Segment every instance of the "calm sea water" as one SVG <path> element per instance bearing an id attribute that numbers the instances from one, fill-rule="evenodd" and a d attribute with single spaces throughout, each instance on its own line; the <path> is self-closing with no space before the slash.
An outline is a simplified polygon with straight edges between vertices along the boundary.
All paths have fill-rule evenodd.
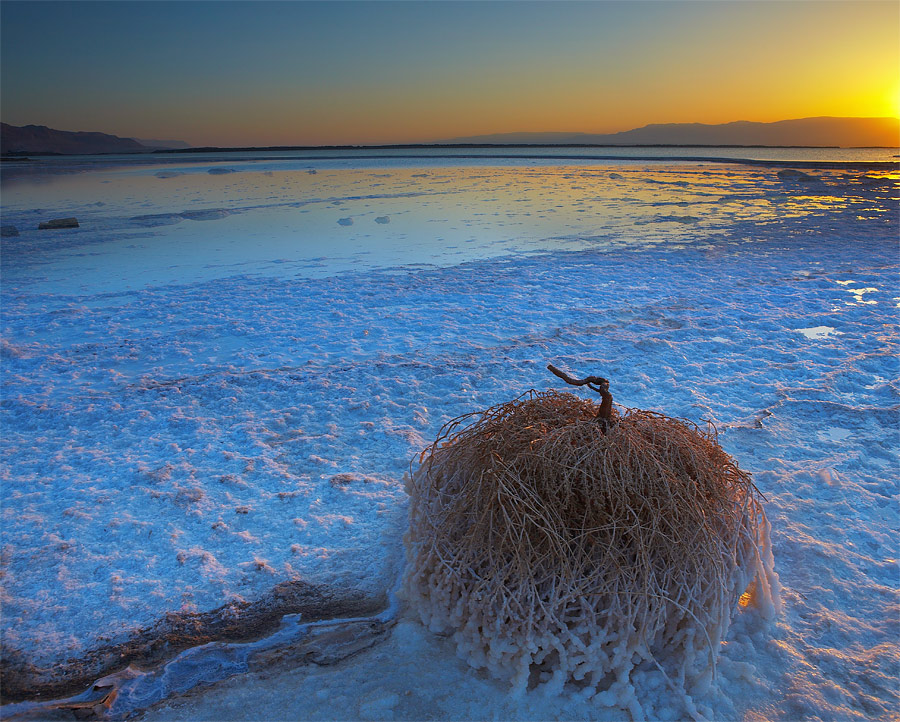
<path id="1" fill-rule="evenodd" d="M 394 160 L 414 164 L 418 162 L 458 164 L 467 160 L 473 164 L 480 164 L 489 158 L 505 164 L 514 164 L 519 161 L 547 163 L 576 160 L 583 162 L 594 160 L 603 162 L 692 161 L 718 160 L 723 162 L 786 163 L 807 165 L 832 164 L 887 164 L 900 162 L 900 148 L 791 148 L 757 147 L 617 147 L 508 146 L 485 148 L 448 147 L 438 148 L 366 148 L 216 152 L 65 156 L 35 156 L 26 161 L 5 162 L 2 167 L 2 180 L 10 180 L 26 175 L 60 172 L 76 172 L 99 167 L 156 164 L 182 164 L 220 162 L 277 161 L 332 161 L 337 168 L 343 164 L 364 165 L 369 161 L 376 165 Z"/>

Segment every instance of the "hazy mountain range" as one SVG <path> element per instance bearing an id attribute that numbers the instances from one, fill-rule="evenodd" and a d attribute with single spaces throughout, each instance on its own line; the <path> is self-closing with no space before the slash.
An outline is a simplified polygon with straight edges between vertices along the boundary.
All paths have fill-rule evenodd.
<path id="1" fill-rule="evenodd" d="M 461 137 L 438 142 L 441 144 L 633 145 L 684 145 L 688 146 L 719 145 L 754 146 L 891 147 L 900 146 L 900 118 L 848 118 L 818 117 L 765 123 L 742 121 L 720 124 L 687 123 L 655 124 L 611 134 L 551 132 L 541 133 L 506 133 Z M 163 149 L 190 149 L 191 145 L 179 140 L 139 140 L 102 133 L 62 131 L 36 125 L 14 126 L 3 123 L 0 127 L 0 154 L 74 154 L 137 153 Z"/>
<path id="2" fill-rule="evenodd" d="M 900 118 L 850 118 L 818 117 L 765 123 L 741 121 L 713 125 L 698 123 L 653 124 L 631 130 L 610 134 L 548 132 L 544 133 L 506 133 L 455 138 L 442 142 L 474 144 L 543 144 L 628 145 L 697 145 L 780 146 L 897 147 L 900 142 Z"/>
<path id="3" fill-rule="evenodd" d="M 57 130 L 37 125 L 15 126 L 0 122 L 0 154 L 40 154 L 44 153 L 61 154 L 86 154 L 150 152 L 157 149 L 190 148 L 189 144 L 182 141 L 139 140 L 97 132 L 77 132 Z"/>

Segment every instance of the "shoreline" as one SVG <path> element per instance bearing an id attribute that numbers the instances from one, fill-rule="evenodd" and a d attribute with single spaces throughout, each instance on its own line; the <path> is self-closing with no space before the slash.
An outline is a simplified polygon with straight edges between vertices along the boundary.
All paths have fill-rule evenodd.
<path id="1" fill-rule="evenodd" d="M 859 150 L 884 149 L 900 149 L 900 146 L 880 145 L 847 146 L 831 145 L 789 145 L 702 143 L 688 144 L 680 143 L 454 143 L 343 145 L 285 145 L 263 146 L 200 146 L 185 148 L 161 148 L 133 151 L 115 151 L 99 153 L 65 153 L 49 151 L 7 151 L 1 158 L 9 160 L 30 155 L 61 157 L 69 155 L 142 155 L 246 152 L 349 150 L 354 151 L 379 150 L 483 149 L 542 148 L 717 148 L 824 149 Z"/>
<path id="2" fill-rule="evenodd" d="M 893 171 L 900 169 L 900 149 L 886 146 L 844 148 L 837 146 L 696 145 L 600 145 L 578 144 L 545 145 L 531 144 L 438 144 L 432 145 L 328 146 L 287 146 L 226 148 L 210 147 L 123 153 L 70 154 L 27 152 L 0 155 L 3 167 L 40 166 L 114 162 L 137 165 L 181 163 L 207 163 L 213 160 L 208 156 L 223 156 L 222 160 L 230 162 L 281 161 L 308 161 L 459 160 L 499 160 L 589 162 L 645 162 L 649 164 L 718 163 L 756 167 L 819 168 L 828 170 Z M 698 154 L 682 155 L 656 155 L 604 153 L 580 154 L 573 152 L 579 149 L 657 149 L 663 150 L 716 149 L 809 151 L 832 150 L 844 153 L 857 151 L 896 150 L 890 159 L 868 160 L 864 159 L 772 158 L 750 158 L 739 156 Z M 311 153 L 307 155 L 268 155 L 275 153 Z M 229 156 L 250 153 L 261 154 L 238 158 Z"/>

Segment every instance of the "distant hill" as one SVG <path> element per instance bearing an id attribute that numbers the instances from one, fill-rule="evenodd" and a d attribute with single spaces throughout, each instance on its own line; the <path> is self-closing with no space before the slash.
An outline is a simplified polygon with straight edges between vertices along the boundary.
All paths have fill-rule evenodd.
<path id="1" fill-rule="evenodd" d="M 818 117 L 765 123 L 742 121 L 720 124 L 685 123 L 653 124 L 631 130 L 610 134 L 568 133 L 555 132 L 541 133 L 506 133 L 465 137 L 442 141 L 447 143 L 635 145 L 703 145 L 857 147 L 897 147 L 900 143 L 900 118 L 850 118 Z"/>
<path id="2" fill-rule="evenodd" d="M 45 153 L 60 154 L 132 153 L 137 152 L 148 152 L 154 150 L 132 139 L 96 132 L 74 132 L 57 130 L 37 125 L 15 126 L 0 122 L 0 153 L 5 154 Z"/>

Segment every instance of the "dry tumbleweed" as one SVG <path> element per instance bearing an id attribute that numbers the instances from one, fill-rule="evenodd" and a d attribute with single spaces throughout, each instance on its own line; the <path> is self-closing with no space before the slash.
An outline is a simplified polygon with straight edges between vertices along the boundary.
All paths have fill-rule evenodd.
<path id="1" fill-rule="evenodd" d="M 718 648 L 747 585 L 763 610 L 773 614 L 778 594 L 766 522 L 758 493 L 751 480 L 718 445 L 714 431 L 653 412 L 629 410 L 613 415 L 611 424 L 597 423 L 598 405 L 567 393 L 532 391 L 514 401 L 456 419 L 445 426 L 408 482 L 410 504 L 405 595 L 433 632 L 452 633 L 462 657 L 523 689 L 539 684 L 580 686 L 585 695 L 604 695 L 599 701 L 630 706 L 637 717 L 640 709 L 628 678 L 634 668 L 649 664 L 662 671 L 671 685 L 684 694 L 689 712 L 698 715 L 688 693 L 701 691 L 714 673 Z"/>

